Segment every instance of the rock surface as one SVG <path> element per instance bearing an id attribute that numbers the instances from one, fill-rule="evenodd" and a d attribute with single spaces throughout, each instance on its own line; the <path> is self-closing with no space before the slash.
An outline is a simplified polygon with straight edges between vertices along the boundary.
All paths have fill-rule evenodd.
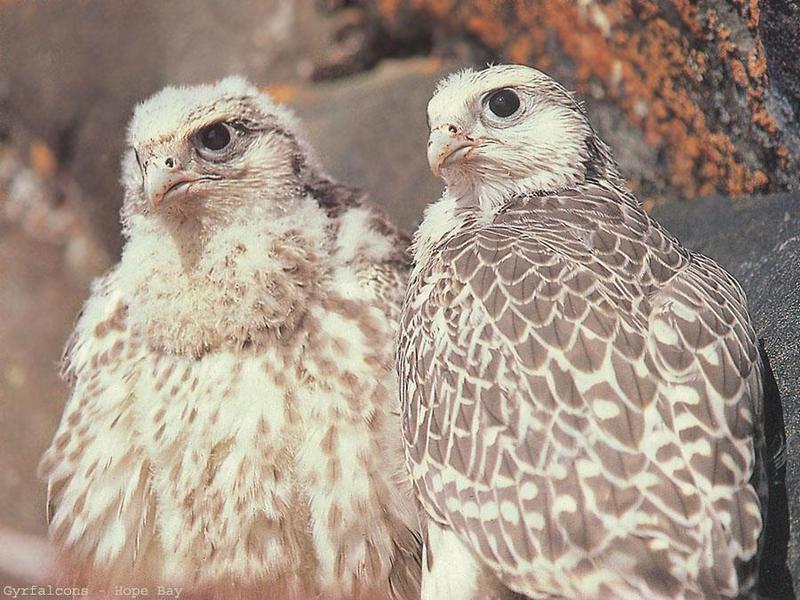
<path id="1" fill-rule="evenodd" d="M 344 80 L 302 88 L 289 104 L 303 120 L 308 137 L 324 167 L 338 180 L 360 187 L 368 192 L 372 200 L 384 206 L 399 225 L 410 230 L 418 224 L 423 206 L 441 196 L 442 184 L 430 172 L 425 152 L 428 136 L 426 110 L 427 103 L 439 79 L 455 67 L 434 59 L 413 59 L 402 61 L 386 61 L 371 72 Z"/>
<path id="2" fill-rule="evenodd" d="M 25 531 L 45 532 L 45 487 L 35 477 L 38 462 L 54 430 L 63 407 L 67 389 L 60 379 L 58 366 L 63 346 L 88 291 L 85 285 L 74 281 L 62 268 L 62 249 L 56 245 L 34 240 L 15 226 L 0 223 L 0 510 L 0 524 L 12 525 Z M 11 551 L 0 547 L 0 553 Z"/>
<path id="3" fill-rule="evenodd" d="M 428 81 L 388 74 L 384 82 L 370 70 L 363 80 L 357 77 L 315 87 L 307 83 L 308 77 L 332 77 L 375 65 L 380 56 L 429 51 L 462 57 L 448 64 L 494 60 L 526 62 L 547 69 L 586 99 L 592 121 L 611 145 L 633 186 L 642 196 L 708 195 L 715 191 L 726 195 L 800 188 L 800 77 L 794 51 L 800 35 L 800 7 L 789 0 L 767 2 L 734 0 L 660 3 L 650 0 L 565 0 L 506 3 L 458 0 L 244 1 L 225 5 L 209 0 L 130 0 L 57 3 L 33 0 L 0 4 L 0 138 L 21 131 L 50 145 L 60 174 L 74 179 L 83 191 L 93 229 L 112 255 L 120 249 L 117 223 L 120 195 L 116 172 L 132 105 L 166 84 L 207 81 L 238 71 L 263 84 L 298 85 L 336 97 L 338 90 L 363 81 L 362 96 L 349 96 L 353 104 L 335 110 L 346 131 L 322 124 L 325 134 L 365 143 L 379 136 L 381 127 L 368 136 L 354 115 L 377 116 L 393 136 L 391 143 L 398 156 L 412 156 L 424 96 L 432 87 Z M 310 138 L 329 110 L 325 95 L 318 95 L 301 114 L 309 119 Z M 383 180 L 395 175 L 376 160 L 370 168 L 346 166 L 341 173 Z M 384 83 L 392 88 L 393 96 L 380 95 Z M 383 153 L 389 146 L 373 146 L 370 150 Z"/>

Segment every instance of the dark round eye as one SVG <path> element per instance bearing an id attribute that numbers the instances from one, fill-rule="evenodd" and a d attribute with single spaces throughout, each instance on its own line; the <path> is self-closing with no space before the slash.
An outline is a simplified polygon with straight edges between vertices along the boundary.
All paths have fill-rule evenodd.
<path id="1" fill-rule="evenodd" d="M 203 147 L 209 150 L 216 151 L 222 150 L 230 143 L 231 139 L 230 131 L 226 125 L 222 123 L 216 123 L 199 131 L 198 138 Z"/>
<path id="2" fill-rule="evenodd" d="M 504 118 L 513 115 L 518 109 L 520 105 L 520 100 L 517 94 L 512 89 L 502 89 L 492 94 L 489 98 L 488 106 L 492 113 L 499 117 Z"/>

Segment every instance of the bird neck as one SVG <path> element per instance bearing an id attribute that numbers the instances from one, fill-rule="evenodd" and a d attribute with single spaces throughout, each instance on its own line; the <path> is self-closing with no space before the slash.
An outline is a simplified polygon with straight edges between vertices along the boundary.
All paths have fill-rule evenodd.
<path id="1" fill-rule="evenodd" d="M 446 239 L 452 237 L 465 228 L 489 218 L 491 213 L 482 209 L 479 202 L 455 195 L 448 189 L 439 200 L 427 207 L 424 214 L 423 220 L 415 234 L 412 249 L 414 260 L 415 269 L 424 265 L 432 258 L 435 248 Z"/>
<path id="2" fill-rule="evenodd" d="M 458 209 L 466 214 L 473 210 L 479 219 L 490 220 L 508 202 L 514 198 L 522 196 L 536 196 L 556 193 L 579 186 L 585 179 L 582 173 L 562 172 L 558 173 L 546 172 L 538 172 L 530 176 L 514 180 L 507 177 L 497 177 L 483 176 L 479 178 L 471 178 L 465 177 L 449 182 L 443 197 L 453 198 Z"/>
<path id="3" fill-rule="evenodd" d="M 222 346 L 244 347 L 257 345 L 291 334 L 325 279 L 326 257 L 331 251 L 326 217 L 320 209 L 308 203 L 309 209 L 277 218 L 243 222 L 234 220 L 214 230 L 196 223 L 176 237 L 161 220 L 140 216 L 130 221 L 129 237 L 116 275 L 124 294 L 131 299 L 131 317 L 143 331 L 151 344 L 169 352 L 198 356 Z"/>
<path id="4" fill-rule="evenodd" d="M 168 214 L 163 216 L 162 221 L 163 228 L 171 240 L 173 248 L 180 262 L 182 269 L 185 273 L 190 273 L 196 269 L 204 256 L 209 245 L 219 227 L 230 227 L 232 219 L 226 219 L 222 222 L 212 218 L 206 214 L 197 212 L 185 214 Z"/>

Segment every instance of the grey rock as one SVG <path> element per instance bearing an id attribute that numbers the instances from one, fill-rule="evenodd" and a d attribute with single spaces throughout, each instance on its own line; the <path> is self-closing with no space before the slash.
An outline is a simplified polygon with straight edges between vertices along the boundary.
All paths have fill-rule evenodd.
<path id="1" fill-rule="evenodd" d="M 302 91 L 291 105 L 303 120 L 308 137 L 324 167 L 339 181 L 366 190 L 373 201 L 383 206 L 398 225 L 410 230 L 418 224 L 424 207 L 441 195 L 442 185 L 430 172 L 426 157 L 427 127 L 426 106 L 436 84 L 441 77 L 455 68 L 430 59 L 413 59 L 401 61 L 387 61 L 368 73 L 326 84 L 319 84 Z"/>
<path id="2" fill-rule="evenodd" d="M 783 140 L 795 154 L 800 153 L 800 132 L 796 126 L 797 120 L 800 116 L 800 63 L 797 59 L 797 50 L 800 46 L 800 4 L 794 0 L 772 0 L 761 3 L 761 17 L 759 21 L 759 32 L 766 50 L 767 68 L 770 83 L 769 108 L 776 118 L 782 130 L 788 133 Z"/>

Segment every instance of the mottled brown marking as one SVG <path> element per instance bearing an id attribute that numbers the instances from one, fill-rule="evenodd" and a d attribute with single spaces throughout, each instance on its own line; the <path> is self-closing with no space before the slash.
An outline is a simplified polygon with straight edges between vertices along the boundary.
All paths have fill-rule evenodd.
<path id="1" fill-rule="evenodd" d="M 323 438 L 321 444 L 321 448 L 326 454 L 330 455 L 335 451 L 337 444 L 337 430 L 335 426 L 331 426 L 328 431 Z"/>
<path id="2" fill-rule="evenodd" d="M 338 483 L 340 479 L 341 473 L 341 465 L 339 459 L 335 457 L 330 457 L 327 463 L 327 474 L 328 480 L 331 485 Z"/>

